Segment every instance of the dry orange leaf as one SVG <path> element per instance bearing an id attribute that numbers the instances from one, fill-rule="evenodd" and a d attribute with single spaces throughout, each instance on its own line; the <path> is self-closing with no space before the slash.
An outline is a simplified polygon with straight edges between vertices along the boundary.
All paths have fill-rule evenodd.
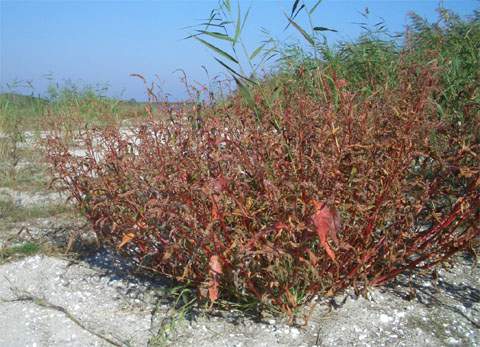
<path id="1" fill-rule="evenodd" d="M 123 247 L 135 237 L 135 234 L 132 232 L 130 232 L 126 234 L 123 236 L 121 243 L 116 247 L 119 249 L 123 248 Z"/>

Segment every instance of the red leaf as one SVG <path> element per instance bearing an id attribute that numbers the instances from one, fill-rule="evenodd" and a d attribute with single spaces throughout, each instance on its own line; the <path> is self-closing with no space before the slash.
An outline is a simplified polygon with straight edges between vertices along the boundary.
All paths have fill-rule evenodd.
<path id="1" fill-rule="evenodd" d="M 218 177 L 212 180 L 212 187 L 214 192 L 219 193 L 223 192 L 224 191 L 228 188 L 228 181 L 225 177 L 221 176 Z"/>
<path id="2" fill-rule="evenodd" d="M 212 221 L 220 219 L 220 212 L 218 206 L 218 197 L 212 195 L 210 198 L 211 198 L 212 205 L 211 214 Z"/>
<path id="3" fill-rule="evenodd" d="M 341 79 L 337 81 L 336 84 L 337 89 L 340 89 L 345 87 L 345 85 L 346 87 L 348 83 L 345 79 Z"/>
<path id="4" fill-rule="evenodd" d="M 218 298 L 218 282 L 214 280 L 215 281 L 211 282 L 209 288 L 208 287 L 209 298 L 212 302 L 216 301 Z"/>
<path id="5" fill-rule="evenodd" d="M 319 237 L 321 244 L 330 258 L 335 261 L 335 254 L 328 243 L 327 240 L 329 233 L 338 244 L 338 240 L 336 236 L 336 231 L 339 226 L 339 219 L 337 214 L 324 204 L 320 204 L 318 201 L 312 200 L 316 211 L 313 216 L 312 219 L 316 228 L 316 231 Z"/>
<path id="6" fill-rule="evenodd" d="M 211 273 L 215 274 L 213 275 L 222 274 L 222 266 L 219 259 L 220 259 L 219 256 L 215 255 L 214 255 L 210 257 L 209 265 Z"/>
<path id="7" fill-rule="evenodd" d="M 218 275 L 223 273 L 221 262 L 220 264 L 219 256 L 215 255 L 210 257 L 210 259 L 209 263 L 211 279 L 210 279 L 208 288 L 209 298 L 212 302 L 216 301 L 218 299 L 219 293 L 218 289 L 219 287 Z"/>

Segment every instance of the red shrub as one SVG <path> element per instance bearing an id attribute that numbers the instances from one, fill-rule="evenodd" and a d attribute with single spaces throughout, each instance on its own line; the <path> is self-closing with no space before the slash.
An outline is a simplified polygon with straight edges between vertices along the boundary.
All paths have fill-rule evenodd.
<path id="1" fill-rule="evenodd" d="M 72 155 L 60 137 L 52 137 L 48 144 L 48 158 L 56 178 L 60 179 L 93 225 L 100 239 L 132 257 L 143 267 L 198 287 L 200 295 L 214 301 L 220 297 L 245 301 L 253 299 L 291 314 L 300 305 L 312 299 L 316 294 L 329 295 L 350 286 L 381 285 L 404 270 L 430 266 L 467 247 L 479 233 L 479 143 L 464 144 L 460 127 L 454 135 L 437 119 L 428 101 L 437 83 L 431 72 L 404 67 L 399 86 L 366 97 L 347 91 L 344 80 L 328 84 L 323 74 L 318 77 L 326 98 L 322 102 L 299 90 L 285 88 L 283 98 L 267 109 L 257 94 L 263 120 L 258 122 L 239 99 L 232 99 L 229 106 L 214 107 L 204 116 L 200 130 L 188 123 L 186 116 L 173 116 L 168 120 L 149 120 L 126 135 L 116 128 L 86 131 L 78 138 L 88 150 L 85 156 Z"/>

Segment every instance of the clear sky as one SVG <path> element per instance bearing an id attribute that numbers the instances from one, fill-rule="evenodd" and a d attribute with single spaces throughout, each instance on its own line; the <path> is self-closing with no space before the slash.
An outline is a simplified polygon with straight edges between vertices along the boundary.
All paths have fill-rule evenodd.
<path id="1" fill-rule="evenodd" d="M 32 80 L 37 94 L 44 93 L 49 82 L 44 76 L 51 75 L 55 81 L 71 80 L 85 84 L 108 83 L 110 87 L 109 95 L 124 98 L 145 99 L 144 87 L 140 81 L 129 76 L 130 73 L 141 73 L 150 80 L 159 75 L 163 89 L 177 99 L 183 98 L 185 94 L 176 69 L 184 69 L 190 79 L 202 82 L 207 80 L 201 65 L 206 66 L 212 76 L 222 70 L 214 60 L 212 52 L 193 40 L 182 40 L 190 31 L 181 28 L 200 23 L 200 19 L 208 17 L 210 10 L 217 5 L 217 0 L 103 1 L 34 1 L 0 0 L 0 84 L 5 92 L 5 85 L 15 80 Z M 362 20 L 360 12 L 368 7 L 372 24 L 382 17 L 392 31 L 401 31 L 407 23 L 407 12 L 413 11 L 431 20 L 435 20 L 439 1 L 422 0 L 418 1 L 345 1 L 325 0 L 317 10 L 314 19 L 314 25 L 330 27 L 339 30 L 338 34 L 329 34 L 329 41 L 354 39 L 360 31 L 358 24 L 352 24 Z M 240 0 L 242 10 L 252 7 L 244 38 L 247 46 L 253 48 L 263 37 L 260 32 L 261 26 L 269 29 L 274 36 L 281 39 L 287 37 L 301 39 L 291 28 L 284 32 L 286 21 L 282 11 L 289 11 L 292 1 Z M 443 5 L 462 15 L 467 15 L 480 7 L 479 0 L 443 1 Z"/>

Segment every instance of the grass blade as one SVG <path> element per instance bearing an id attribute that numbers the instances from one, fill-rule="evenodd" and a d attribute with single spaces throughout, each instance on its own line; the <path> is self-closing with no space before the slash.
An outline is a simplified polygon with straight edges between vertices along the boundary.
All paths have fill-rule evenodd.
<path id="1" fill-rule="evenodd" d="M 297 29 L 306 40 L 307 41 L 313 46 L 315 46 L 315 43 L 312 37 L 299 25 L 285 14 L 285 15 L 289 22 L 291 24 Z"/>
<path id="2" fill-rule="evenodd" d="M 309 12 L 309 15 L 312 15 L 315 11 L 322 1 L 323 0 L 318 0 Z"/>
<path id="3" fill-rule="evenodd" d="M 295 0 L 295 2 L 293 4 L 290 17 L 293 18 L 293 16 L 298 5 L 299 4 L 299 0 Z"/>
<path id="4" fill-rule="evenodd" d="M 231 4 L 230 0 L 223 0 L 223 5 L 226 10 L 230 13 L 231 11 Z"/>
<path id="5" fill-rule="evenodd" d="M 293 16 L 292 19 L 296 18 L 296 17 L 300 12 L 304 7 L 305 9 L 305 5 L 302 5 L 296 12 Z"/>
<path id="6" fill-rule="evenodd" d="M 231 42 L 234 42 L 234 39 L 227 35 L 219 32 L 215 32 L 202 30 L 197 30 L 197 32 L 198 32 L 205 35 L 210 36 L 214 38 Z"/>
<path id="7" fill-rule="evenodd" d="M 220 55 L 224 57 L 237 64 L 239 64 L 238 60 L 233 57 L 233 56 L 221 49 L 202 39 L 197 37 L 194 37 L 195 39 L 199 41 L 206 46 Z"/>
<path id="8" fill-rule="evenodd" d="M 232 73 L 236 75 L 240 78 L 245 80 L 253 84 L 256 84 L 256 82 L 242 75 L 229 66 L 225 63 L 219 59 L 218 58 L 214 58 L 216 61 Z"/>
<path id="9" fill-rule="evenodd" d="M 304 7 L 305 9 L 305 4 L 301 4 L 303 5 L 297 10 L 296 9 L 298 5 L 299 1 L 297 0 L 293 5 L 291 14 L 289 18 L 293 20 Z M 284 30 L 285 30 L 289 27 L 291 23 L 289 22 L 286 26 Z"/>
<path id="10" fill-rule="evenodd" d="M 208 29 L 212 22 L 213 22 L 218 19 L 216 18 L 217 14 L 216 14 L 215 10 L 212 10 L 206 24 L 205 29 Z"/>
<path id="11" fill-rule="evenodd" d="M 316 26 L 318 27 L 314 27 L 313 30 L 316 31 L 325 31 L 338 32 L 337 30 L 328 28 L 326 27 Z"/>
<path id="12" fill-rule="evenodd" d="M 241 11 L 239 2 L 237 2 L 237 8 L 238 6 L 237 13 L 237 18 L 236 23 L 235 34 L 233 40 L 233 41 L 235 44 L 240 36 L 241 28 Z"/>
<path id="13" fill-rule="evenodd" d="M 241 30 L 242 32 L 245 25 L 250 12 L 251 6 L 247 9 L 247 11 L 244 17 L 241 28 Z"/>
<path id="14" fill-rule="evenodd" d="M 260 120 L 260 115 L 259 113 L 253 97 L 250 91 L 238 78 L 233 75 L 232 75 L 238 87 L 239 91 L 239 92 L 246 101 L 249 106 L 254 112 L 257 119 L 258 120 Z"/>
<path id="15" fill-rule="evenodd" d="M 261 45 L 254 50 L 250 56 L 249 59 L 252 60 L 260 53 L 265 46 L 266 45 L 265 43 Z"/>

